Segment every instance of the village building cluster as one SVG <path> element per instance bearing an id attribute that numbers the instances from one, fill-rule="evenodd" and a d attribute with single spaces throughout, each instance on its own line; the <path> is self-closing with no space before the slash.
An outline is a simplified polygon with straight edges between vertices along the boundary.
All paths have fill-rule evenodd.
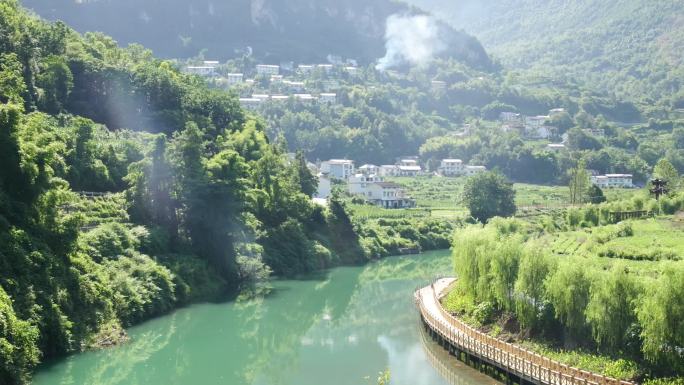
<path id="1" fill-rule="evenodd" d="M 338 100 L 336 90 L 340 89 L 340 81 L 334 77 L 342 72 L 354 77 L 358 76 L 360 71 L 355 60 L 345 60 L 333 55 L 328 58 L 331 63 L 317 64 L 299 64 L 296 68 L 293 62 L 286 62 L 279 64 L 257 64 L 254 69 L 252 78 L 248 78 L 242 73 L 221 73 L 219 61 L 205 61 L 200 66 L 185 66 L 185 72 L 214 79 L 214 80 L 231 88 L 245 84 L 249 88 L 253 88 L 260 82 L 266 81 L 268 85 L 276 85 L 279 92 L 273 94 L 265 93 L 254 93 L 240 96 L 239 101 L 242 107 L 251 110 L 256 110 L 267 101 L 280 102 L 291 100 L 307 103 L 336 104 Z M 318 79 L 319 88 L 310 90 L 302 79 L 312 76 L 316 70 L 325 74 L 325 79 Z"/>
<path id="2" fill-rule="evenodd" d="M 332 179 L 346 183 L 348 192 L 352 195 L 361 197 L 371 203 L 384 208 L 408 208 L 415 207 L 416 203 L 406 192 L 404 188 L 399 184 L 386 180 L 387 177 L 414 177 L 431 174 L 424 171 L 417 157 L 405 157 L 397 160 L 396 164 L 388 165 L 381 165 L 365 164 L 357 168 L 353 160 L 345 159 L 332 159 L 320 163 L 320 167 L 311 169 L 317 173 L 319 180 L 318 191 L 315 198 L 326 199 L 330 196 L 332 189 Z M 486 171 L 486 167 L 466 165 L 459 159 L 443 159 L 435 174 L 446 177 L 469 176 Z"/>

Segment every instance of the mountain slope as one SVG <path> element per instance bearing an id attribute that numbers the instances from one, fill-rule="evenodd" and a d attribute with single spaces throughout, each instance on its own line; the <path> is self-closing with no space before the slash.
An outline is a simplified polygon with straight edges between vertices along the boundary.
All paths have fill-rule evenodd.
<path id="1" fill-rule="evenodd" d="M 390 15 L 418 12 L 399 2 L 388 0 L 365 2 L 360 0 L 326 1 L 298 0 L 284 2 L 275 0 L 245 0 L 229 1 L 207 0 L 172 0 L 161 2 L 157 0 L 95 0 L 87 1 L 59 0 L 48 2 L 40 0 L 24 0 L 23 4 L 45 18 L 62 20 L 79 31 L 101 31 L 112 36 L 121 43 L 140 43 L 152 49 L 158 56 L 175 58 L 192 57 L 205 50 L 205 56 L 222 60 L 253 50 L 257 58 L 270 61 L 291 60 L 302 62 L 323 61 L 330 54 L 356 59 L 362 63 L 371 63 L 384 55 L 385 22 Z M 462 59 L 475 67 L 489 67 L 490 62 L 482 46 L 472 37 L 449 28 L 448 33 L 456 37 L 446 55 Z"/>
<path id="2" fill-rule="evenodd" d="M 664 105 L 681 107 L 684 96 L 680 91 L 684 77 L 683 61 L 681 53 L 684 48 L 684 3 L 676 0 L 645 1 L 641 0 L 583 0 L 579 1 L 557 0 L 497 0 L 484 2 L 472 0 L 447 1 L 443 0 L 410 0 L 413 4 L 424 7 L 458 28 L 463 28 L 478 37 L 492 54 L 498 57 L 508 66 L 558 78 L 572 77 L 590 88 L 649 103 L 649 99 L 662 101 Z"/>

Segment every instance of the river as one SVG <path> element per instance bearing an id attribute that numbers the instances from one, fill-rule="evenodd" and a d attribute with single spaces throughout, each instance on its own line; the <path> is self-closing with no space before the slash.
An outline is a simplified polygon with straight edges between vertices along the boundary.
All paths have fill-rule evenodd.
<path id="1" fill-rule="evenodd" d="M 439 274 L 447 274 L 452 270 L 448 251 L 437 251 L 414 256 L 389 258 L 360 267 L 337 268 L 300 280 L 278 280 L 273 283 L 274 291 L 265 298 L 244 302 L 193 305 L 128 329 L 131 340 L 120 346 L 104 350 L 77 354 L 41 367 L 34 377 L 33 385 L 331 385 L 374 385 L 379 371 L 389 367 L 392 385 L 491 385 L 497 382 L 458 362 L 421 333 L 417 311 L 412 302 L 412 292 L 416 286 Z"/>

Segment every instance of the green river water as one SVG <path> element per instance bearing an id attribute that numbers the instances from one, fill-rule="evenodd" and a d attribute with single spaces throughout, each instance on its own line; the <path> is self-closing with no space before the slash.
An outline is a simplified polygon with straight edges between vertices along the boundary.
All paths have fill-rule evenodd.
<path id="1" fill-rule="evenodd" d="M 414 256 L 390 258 L 361 267 L 338 268 L 301 280 L 274 281 L 274 292 L 265 298 L 246 302 L 194 305 L 129 329 L 130 342 L 114 348 L 79 354 L 43 366 L 35 375 L 33 385 L 347 385 L 375 384 L 378 372 L 390 368 L 392 385 L 472 385 L 495 384 L 493 380 L 462 364 L 422 334 L 417 312 L 412 302 L 412 293 L 416 286 L 439 274 L 447 274 L 452 270 L 448 250 Z"/>

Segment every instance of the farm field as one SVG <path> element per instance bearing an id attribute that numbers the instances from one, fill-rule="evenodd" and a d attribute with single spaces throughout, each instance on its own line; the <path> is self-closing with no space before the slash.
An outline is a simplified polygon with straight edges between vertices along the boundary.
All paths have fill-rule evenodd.
<path id="1" fill-rule="evenodd" d="M 466 177 L 452 178 L 433 176 L 425 176 L 423 177 L 396 177 L 387 179 L 405 186 L 408 194 L 416 200 L 418 208 L 445 209 L 466 211 L 461 200 L 461 196 Z M 514 188 L 516 192 L 516 204 L 520 210 L 526 210 L 534 208 L 558 208 L 568 206 L 569 190 L 567 186 L 555 186 L 515 183 Z M 609 201 L 622 199 L 638 191 L 634 189 L 612 189 L 603 191 Z"/>

